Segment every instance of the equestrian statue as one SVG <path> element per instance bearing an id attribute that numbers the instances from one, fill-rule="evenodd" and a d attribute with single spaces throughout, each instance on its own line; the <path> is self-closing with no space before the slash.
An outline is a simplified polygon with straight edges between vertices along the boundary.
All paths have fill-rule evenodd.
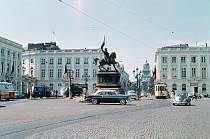
<path id="1" fill-rule="evenodd" d="M 119 63 L 115 61 L 116 57 L 116 53 L 114 52 L 113 51 L 110 55 L 109 52 L 108 53 L 107 48 L 104 48 L 105 44 L 105 38 L 104 36 L 104 41 L 102 45 L 101 44 L 101 49 L 104 54 L 104 58 L 100 59 L 100 61 L 97 57 L 95 60 L 96 64 L 98 59 L 99 61 L 99 66 L 98 66 L 101 71 L 109 71 L 111 69 L 111 65 L 113 65 L 115 71 L 117 71 L 116 66 L 115 68 L 115 64 Z"/>

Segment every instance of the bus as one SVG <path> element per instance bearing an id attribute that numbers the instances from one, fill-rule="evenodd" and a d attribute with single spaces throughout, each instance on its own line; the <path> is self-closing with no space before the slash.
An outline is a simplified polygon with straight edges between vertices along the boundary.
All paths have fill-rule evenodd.
<path id="1" fill-rule="evenodd" d="M 156 83 L 155 86 L 155 96 L 158 100 L 158 98 L 162 98 L 166 99 L 168 96 L 167 86 L 166 83 Z"/>
<path id="2" fill-rule="evenodd" d="M 12 83 L 4 82 L 0 82 L 0 101 L 2 99 L 6 99 L 7 100 L 15 98 L 15 94 L 14 96 L 15 93 L 15 90 L 13 84 Z"/>

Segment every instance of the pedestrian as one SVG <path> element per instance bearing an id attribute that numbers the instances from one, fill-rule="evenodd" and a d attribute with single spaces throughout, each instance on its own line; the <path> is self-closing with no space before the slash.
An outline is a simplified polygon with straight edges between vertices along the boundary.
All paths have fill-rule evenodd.
<path id="1" fill-rule="evenodd" d="M 58 93 L 57 89 L 55 92 L 56 94 L 56 99 L 58 94 Z"/>

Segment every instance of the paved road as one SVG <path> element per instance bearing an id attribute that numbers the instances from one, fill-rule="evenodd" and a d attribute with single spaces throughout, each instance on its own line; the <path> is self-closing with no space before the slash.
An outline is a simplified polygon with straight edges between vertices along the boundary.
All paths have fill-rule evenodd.
<path id="1" fill-rule="evenodd" d="M 0 108 L 0 137 L 3 138 L 48 138 L 103 138 L 181 138 L 179 137 L 188 138 L 210 138 L 210 111 L 209 109 L 210 99 L 203 99 L 192 102 L 193 106 L 172 106 L 169 100 L 149 100 L 135 101 L 128 105 L 122 106 L 117 104 L 109 105 L 105 104 L 99 105 L 93 105 L 85 103 L 79 103 L 75 100 L 59 99 L 47 99 L 43 100 L 29 100 L 21 101 L 11 104 L 10 103 L 6 104 L 7 107 Z M 11 114 L 15 114 L 14 117 L 7 118 L 5 117 Z"/>

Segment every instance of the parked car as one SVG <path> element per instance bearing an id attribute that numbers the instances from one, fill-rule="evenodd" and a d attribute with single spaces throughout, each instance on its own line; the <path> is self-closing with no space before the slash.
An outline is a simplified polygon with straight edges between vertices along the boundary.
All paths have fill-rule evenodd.
<path id="1" fill-rule="evenodd" d="M 127 95 L 123 95 L 118 93 L 117 91 L 113 90 L 98 90 L 92 95 L 85 96 L 84 100 L 85 98 L 85 102 L 86 101 L 92 102 L 92 104 L 109 103 L 120 103 L 122 105 L 126 105 L 128 101 L 129 102 L 130 101 L 130 97 Z"/>
<path id="2" fill-rule="evenodd" d="M 191 105 L 191 99 L 188 95 L 187 93 L 176 93 L 174 98 L 173 101 L 173 105 Z"/>
<path id="3" fill-rule="evenodd" d="M 135 90 L 129 90 L 128 89 L 127 94 L 130 98 L 131 99 L 137 100 L 135 99 L 137 99 L 137 95 Z"/>
<path id="4" fill-rule="evenodd" d="M 37 97 L 43 98 L 44 97 L 50 98 L 51 94 L 51 93 L 48 87 L 46 86 L 36 86 L 35 85 L 34 90 L 32 93 L 32 97 L 36 98 Z"/>
<path id="5" fill-rule="evenodd" d="M 73 97 L 76 96 L 80 96 L 82 93 L 82 89 L 74 86 L 71 87 L 71 92 Z M 68 97 L 69 97 L 69 88 L 63 88 L 63 92 L 62 90 L 63 96 Z"/>
<path id="6" fill-rule="evenodd" d="M 15 98 L 18 99 L 22 99 L 27 97 L 20 91 L 15 91 Z"/>

